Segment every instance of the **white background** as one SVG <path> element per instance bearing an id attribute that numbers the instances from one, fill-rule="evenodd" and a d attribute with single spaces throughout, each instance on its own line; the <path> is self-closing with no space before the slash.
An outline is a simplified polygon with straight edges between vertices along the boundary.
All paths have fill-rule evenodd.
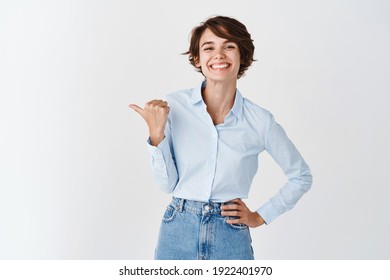
<path id="1" fill-rule="evenodd" d="M 388 174 L 390 151 L 389 99 L 390 87 L 390 2 L 377 0 L 315 0 L 171 1 L 1 1 L 0 5 L 0 259 L 152 259 L 161 217 L 171 196 L 161 192 L 152 178 L 146 146 L 147 129 L 142 119 L 126 106 L 130 103 L 143 104 L 149 100 L 179 89 L 194 87 L 203 79 L 180 53 L 187 51 L 190 30 L 209 17 L 217 14 L 235 17 L 246 25 L 254 40 L 257 60 L 237 85 L 243 95 L 273 113 L 310 165 L 314 178 L 313 186 L 295 208 L 270 224 L 251 231 L 256 259 L 390 259 L 390 192 Z M 255 210 L 283 185 L 285 178 L 278 166 L 265 153 L 260 158 L 260 170 L 254 181 L 247 204 Z"/>

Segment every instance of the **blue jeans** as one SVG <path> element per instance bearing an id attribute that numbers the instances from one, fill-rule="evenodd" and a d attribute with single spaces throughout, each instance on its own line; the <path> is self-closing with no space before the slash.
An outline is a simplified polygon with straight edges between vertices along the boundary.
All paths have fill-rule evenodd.
<path id="1" fill-rule="evenodd" d="M 174 197 L 172 201 L 168 206 L 164 214 L 162 221 L 157 245 L 155 253 L 155 260 L 225 260 L 229 259 L 236 260 L 253 260 L 254 258 L 251 242 L 252 242 L 249 229 L 246 225 L 240 224 L 230 225 L 226 221 L 229 217 L 222 217 L 220 208 L 224 203 L 206 203 L 182 199 Z"/>

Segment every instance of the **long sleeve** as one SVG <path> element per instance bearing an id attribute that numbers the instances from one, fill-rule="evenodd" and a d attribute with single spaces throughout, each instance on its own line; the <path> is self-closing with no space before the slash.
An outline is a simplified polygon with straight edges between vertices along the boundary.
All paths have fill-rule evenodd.
<path id="1" fill-rule="evenodd" d="M 152 171 L 155 179 L 163 192 L 172 193 L 176 186 L 178 181 L 178 174 L 176 166 L 173 148 L 171 136 L 170 122 L 169 118 L 168 118 L 164 133 L 165 137 L 161 143 L 157 147 L 152 145 L 151 146 L 150 138 L 148 138 L 147 143 L 148 149 L 151 155 L 151 161 Z"/>
<path id="2" fill-rule="evenodd" d="M 282 188 L 270 200 L 257 210 L 268 225 L 271 222 L 281 214 L 293 208 L 301 197 L 311 188 L 312 182 L 312 176 L 308 166 L 294 145 L 290 140 L 281 126 L 277 123 L 275 121 L 271 113 L 268 122 L 267 131 L 265 137 L 265 149 L 281 168 L 286 176 L 288 180 Z"/>
<path id="3" fill-rule="evenodd" d="M 202 98 L 202 89 L 205 85 L 204 81 L 197 88 L 181 90 L 166 95 L 165 99 L 170 107 L 168 118 L 164 133 L 166 138 L 156 147 L 152 146 L 148 140 L 148 147 L 151 154 L 152 171 L 161 190 L 176 197 L 205 202 L 209 201 L 218 202 L 228 201 L 235 198 L 247 198 L 255 175 L 258 169 L 258 157 L 260 152 L 267 151 L 279 165 L 287 177 L 287 183 L 281 187 L 279 192 L 257 210 L 267 224 L 284 212 L 292 208 L 302 196 L 311 186 L 312 179 L 309 168 L 284 131 L 274 120 L 270 112 L 247 99 L 243 97 L 237 88 L 234 104 L 230 112 L 226 117 L 223 124 L 215 125 L 208 114 L 206 105 Z"/>

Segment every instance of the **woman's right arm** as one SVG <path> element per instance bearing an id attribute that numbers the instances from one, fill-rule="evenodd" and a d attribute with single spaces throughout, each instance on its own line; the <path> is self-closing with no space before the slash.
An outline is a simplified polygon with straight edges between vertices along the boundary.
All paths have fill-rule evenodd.
<path id="1" fill-rule="evenodd" d="M 152 158 L 152 168 L 154 176 L 163 191 L 168 193 L 172 193 L 178 181 L 178 174 L 176 166 L 171 138 L 170 126 L 170 122 L 168 118 L 168 114 L 170 109 L 166 101 L 158 100 L 153 100 L 145 104 L 144 110 L 135 104 L 131 104 L 128 106 L 141 115 L 148 125 L 149 131 L 148 147 Z"/>

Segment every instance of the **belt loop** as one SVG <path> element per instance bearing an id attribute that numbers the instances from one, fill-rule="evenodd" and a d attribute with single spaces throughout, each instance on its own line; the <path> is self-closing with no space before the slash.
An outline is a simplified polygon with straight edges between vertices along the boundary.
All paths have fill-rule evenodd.
<path id="1" fill-rule="evenodd" d="M 180 201 L 178 208 L 178 211 L 181 212 L 183 211 L 184 203 L 185 203 L 185 199 L 181 198 Z"/>

